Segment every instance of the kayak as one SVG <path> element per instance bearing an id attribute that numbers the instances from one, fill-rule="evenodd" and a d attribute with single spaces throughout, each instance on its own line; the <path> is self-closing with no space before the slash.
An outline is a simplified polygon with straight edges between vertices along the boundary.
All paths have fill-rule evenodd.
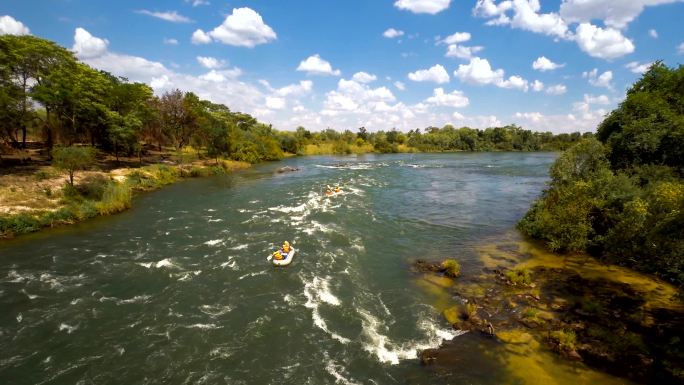
<path id="1" fill-rule="evenodd" d="M 274 258 L 271 258 L 273 265 L 278 266 L 285 266 L 289 265 L 292 261 L 295 253 L 295 249 L 291 247 L 291 251 L 286 255 L 284 259 L 279 260 Z"/>

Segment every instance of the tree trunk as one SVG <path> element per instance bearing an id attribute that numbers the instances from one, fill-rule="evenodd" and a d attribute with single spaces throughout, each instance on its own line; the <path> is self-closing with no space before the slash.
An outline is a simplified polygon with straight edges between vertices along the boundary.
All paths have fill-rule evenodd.
<path id="1" fill-rule="evenodd" d="M 52 160 L 52 154 L 51 152 L 53 148 L 54 144 L 53 134 L 52 129 L 50 122 L 50 110 L 47 106 L 46 108 L 46 112 L 45 131 L 47 151 L 48 160 Z"/>
<path id="2" fill-rule="evenodd" d="M 74 172 L 73 170 L 69 170 L 70 185 L 73 187 L 74 183 L 73 180 L 74 176 Z"/>
<path id="3" fill-rule="evenodd" d="M 23 78 L 23 92 L 24 94 L 22 106 L 22 116 L 21 121 L 22 139 L 22 143 L 21 148 L 24 149 L 26 148 L 26 125 L 27 103 L 27 96 L 26 92 L 27 82 L 27 78 L 25 75 Z"/>

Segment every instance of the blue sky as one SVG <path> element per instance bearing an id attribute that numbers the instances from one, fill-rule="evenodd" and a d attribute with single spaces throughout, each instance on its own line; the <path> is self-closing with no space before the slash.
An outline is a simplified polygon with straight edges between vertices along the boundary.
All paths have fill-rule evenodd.
<path id="1" fill-rule="evenodd" d="M 4 0 L 0 6 L 0 33 L 31 34 L 52 40 L 73 50 L 78 58 L 96 68 L 150 84 L 158 95 L 175 88 L 192 91 L 204 98 L 253 115 L 279 129 L 291 130 L 300 125 L 313 130 L 326 129 L 408 129 L 449 124 L 479 127 L 515 123 L 529 129 L 554 132 L 593 131 L 605 113 L 614 108 L 647 65 L 658 59 L 673 67 L 684 59 L 684 2 L 677 0 L 364 0 L 330 1 L 276 0 L 236 1 L 198 0 L 150 1 L 37 0 Z"/>

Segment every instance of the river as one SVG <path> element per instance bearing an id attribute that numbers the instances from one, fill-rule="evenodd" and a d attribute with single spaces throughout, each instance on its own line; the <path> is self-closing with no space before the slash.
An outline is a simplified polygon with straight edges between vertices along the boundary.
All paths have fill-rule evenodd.
<path id="1" fill-rule="evenodd" d="M 449 327 L 407 267 L 414 258 L 437 260 L 450 256 L 460 260 L 465 275 L 483 268 L 473 250 L 480 242 L 510 231 L 546 185 L 548 168 L 557 155 L 552 153 L 453 153 L 291 158 L 227 176 L 188 180 L 136 198 L 132 210 L 116 215 L 26 236 L 0 243 L 0 384 L 428 384 L 451 383 L 496 384 L 513 382 L 485 346 Z M 463 364 L 446 376 L 418 363 L 416 352 L 452 339 L 463 344 Z M 265 259 L 283 240 L 289 240 L 297 251 L 292 266 L 274 269 Z M 343 193 L 325 199 L 323 187 L 340 183 Z M 281 174 L 274 171 L 281 166 L 298 167 L 299 171 Z"/>

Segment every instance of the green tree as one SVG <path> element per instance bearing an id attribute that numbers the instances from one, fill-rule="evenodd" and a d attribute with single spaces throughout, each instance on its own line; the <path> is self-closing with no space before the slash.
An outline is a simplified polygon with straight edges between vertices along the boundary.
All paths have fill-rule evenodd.
<path id="1" fill-rule="evenodd" d="M 6 92 L 5 96 L 12 95 L 14 102 L 6 103 L 4 106 L 18 109 L 15 112 L 18 125 L 21 132 L 21 146 L 25 148 L 27 126 L 35 117 L 31 101 L 33 87 L 42 85 L 45 78 L 50 75 L 53 70 L 66 66 L 71 66 L 76 62 L 72 53 L 57 44 L 47 40 L 28 35 L 19 36 L 9 35 L 1 35 L 0 40 L 0 74 L 8 75 L 10 80 L 14 87 L 11 92 Z M 18 138 L 11 138 L 18 141 Z"/>
<path id="2" fill-rule="evenodd" d="M 53 150 L 53 166 L 68 173 L 69 177 L 69 183 L 72 187 L 74 184 L 74 175 L 75 171 L 84 169 L 90 166 L 95 160 L 95 150 L 90 147 L 82 147 L 70 146 L 68 147 L 58 147 Z"/>

